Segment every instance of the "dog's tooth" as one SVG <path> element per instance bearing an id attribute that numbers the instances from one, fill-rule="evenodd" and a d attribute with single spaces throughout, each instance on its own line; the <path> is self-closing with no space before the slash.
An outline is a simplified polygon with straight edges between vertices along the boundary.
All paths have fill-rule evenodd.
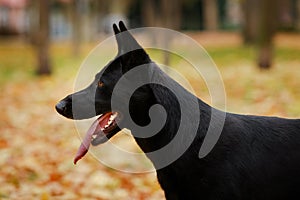
<path id="1" fill-rule="evenodd" d="M 92 139 L 95 139 L 97 136 L 98 135 L 92 135 Z"/>
<path id="2" fill-rule="evenodd" d="M 116 116 L 117 115 L 112 115 L 111 118 L 111 120 L 115 120 Z"/>
<path id="3" fill-rule="evenodd" d="M 110 126 L 108 124 L 103 127 L 106 128 Z"/>

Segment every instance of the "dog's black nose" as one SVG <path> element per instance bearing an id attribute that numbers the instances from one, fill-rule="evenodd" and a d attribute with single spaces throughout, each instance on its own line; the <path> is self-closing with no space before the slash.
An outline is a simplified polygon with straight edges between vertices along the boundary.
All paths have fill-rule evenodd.
<path id="1" fill-rule="evenodd" d="M 71 96 L 67 96 L 67 97 L 58 102 L 55 107 L 58 113 L 68 118 L 73 119 L 72 106 L 72 98 Z"/>
<path id="2" fill-rule="evenodd" d="M 57 103 L 55 107 L 57 112 L 61 114 L 61 115 L 65 115 L 66 108 L 67 106 L 67 102 L 65 100 L 61 100 L 61 101 Z"/>

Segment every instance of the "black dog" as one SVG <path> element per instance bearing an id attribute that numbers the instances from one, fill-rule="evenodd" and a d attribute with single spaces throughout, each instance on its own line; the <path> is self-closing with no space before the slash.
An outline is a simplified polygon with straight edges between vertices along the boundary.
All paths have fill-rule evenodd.
<path id="1" fill-rule="evenodd" d="M 273 117 L 247 116 L 221 112 L 211 107 L 190 93 L 161 71 L 127 30 L 121 21 L 118 28 L 114 23 L 113 27 L 117 40 L 119 53 L 116 58 L 112 61 L 100 72 L 96 76 L 94 81 L 86 89 L 70 95 L 59 102 L 56 106 L 57 111 L 65 117 L 73 119 L 85 119 L 100 115 L 88 131 L 76 156 L 75 163 L 86 153 L 90 144 L 97 145 L 106 141 L 125 127 L 131 130 L 138 144 L 153 163 L 157 171 L 157 177 L 167 199 L 215 199 L 230 200 L 237 199 L 246 200 L 300 199 L 300 119 L 285 119 Z M 211 120 L 217 124 L 219 120 L 218 116 L 226 116 L 220 138 L 211 152 L 205 158 L 199 158 L 199 151 L 207 132 Z M 128 107 L 126 105 L 124 96 L 128 95 L 126 89 L 116 91 L 116 108 L 112 107 L 111 100 L 114 96 L 113 92 L 119 80 L 132 70 L 142 65 L 147 67 L 142 73 L 138 72 L 133 76 L 125 78 L 129 87 L 132 82 L 146 80 L 149 84 L 142 85 L 136 89 L 130 97 Z M 136 133 L 137 129 L 126 118 L 126 109 L 129 110 L 130 116 L 135 125 L 143 128 L 154 122 L 164 122 L 163 126 L 158 130 L 156 134 L 149 137 L 139 137 L 149 132 Z M 182 132 L 178 133 L 183 120 L 181 104 L 189 105 L 187 117 L 191 123 L 184 123 Z M 172 145 L 162 154 L 150 154 L 170 144 Z M 178 158 L 173 162 L 165 165 L 164 161 L 177 154 Z M 151 114 L 150 109 L 158 104 L 164 107 L 163 111 L 158 109 Z M 197 121 L 195 135 L 194 135 L 191 127 L 195 125 Z M 180 133 L 179 141 L 171 143 Z M 213 117 L 212 112 L 220 113 Z M 177 88 L 175 92 L 168 87 Z M 163 84 L 157 84 L 158 80 Z"/>

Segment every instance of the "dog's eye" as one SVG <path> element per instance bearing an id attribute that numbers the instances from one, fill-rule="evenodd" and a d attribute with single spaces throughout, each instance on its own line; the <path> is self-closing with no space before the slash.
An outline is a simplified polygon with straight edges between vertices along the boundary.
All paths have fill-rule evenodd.
<path id="1" fill-rule="evenodd" d="M 103 87 L 104 85 L 105 84 L 101 81 L 98 82 L 98 87 Z"/>

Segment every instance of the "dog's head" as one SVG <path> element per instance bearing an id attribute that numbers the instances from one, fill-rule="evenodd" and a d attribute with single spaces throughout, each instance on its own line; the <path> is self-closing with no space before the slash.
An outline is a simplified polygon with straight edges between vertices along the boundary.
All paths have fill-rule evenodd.
<path id="1" fill-rule="evenodd" d="M 78 92 L 69 95 L 60 101 L 56 106 L 57 112 L 66 117 L 72 119 L 88 119 L 99 115 L 98 119 L 93 123 L 85 139 L 84 137 L 83 145 L 85 145 L 87 151 L 89 144 L 97 145 L 106 141 L 114 135 L 120 130 L 117 121 L 122 119 L 122 114 L 120 110 L 112 110 L 111 101 L 113 91 L 115 86 L 121 77 L 127 72 L 135 67 L 151 63 L 149 56 L 128 31 L 122 21 L 121 21 L 118 28 L 114 23 L 113 28 L 118 46 L 118 55 L 98 73 L 96 75 L 92 83 L 86 88 Z M 138 101 L 139 98 L 145 99 L 149 93 L 145 87 L 143 87 L 133 95 L 131 99 L 133 101 Z M 120 98 L 120 106 L 122 105 L 121 96 Z"/>

